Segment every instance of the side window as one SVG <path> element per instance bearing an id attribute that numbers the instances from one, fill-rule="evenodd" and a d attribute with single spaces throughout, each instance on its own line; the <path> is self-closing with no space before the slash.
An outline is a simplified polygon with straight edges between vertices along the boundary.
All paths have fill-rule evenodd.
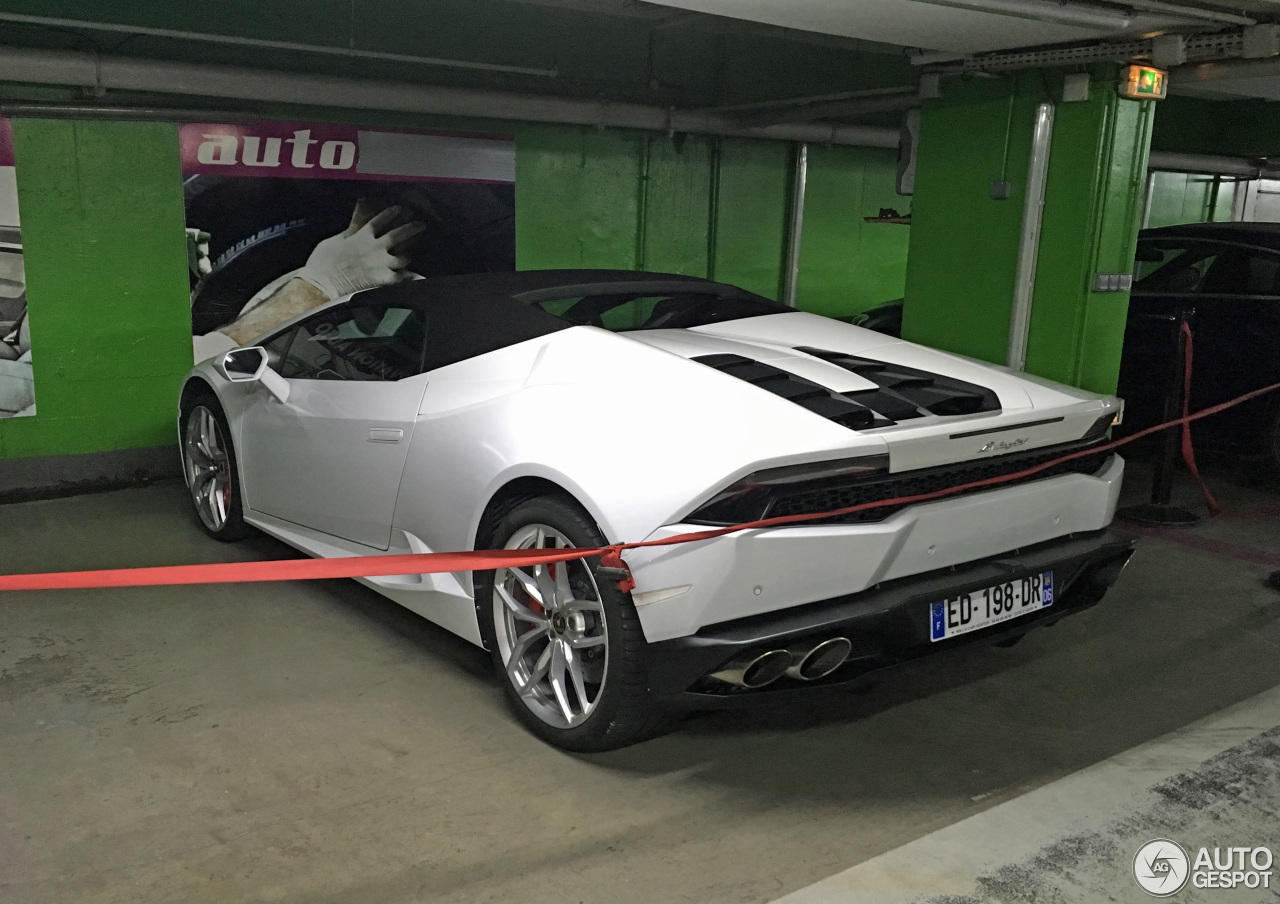
<path id="1" fill-rule="evenodd" d="M 1136 279 L 1133 289 L 1134 294 L 1165 294 L 1174 295 L 1195 293 L 1199 288 L 1202 280 L 1218 258 L 1220 246 L 1208 244 L 1188 244 L 1184 241 L 1164 241 L 1140 242 L 1136 263 Z"/>
<path id="2" fill-rule="evenodd" d="M 660 328 L 676 318 L 684 317 L 698 311 L 706 310 L 715 320 L 713 308 L 718 298 L 715 294 L 690 292 L 649 295 L 637 295 L 633 293 L 603 294 L 538 302 L 537 306 L 547 312 L 572 323 L 597 326 L 616 332 Z"/>
<path id="3" fill-rule="evenodd" d="M 298 325 L 282 354 L 281 371 L 283 376 L 299 379 L 385 381 L 396 381 L 422 372 L 427 330 L 426 315 L 421 309 L 393 302 L 362 301 L 358 298 L 345 304 L 325 310 Z"/>
<path id="4" fill-rule="evenodd" d="M 262 343 L 263 347 L 267 353 L 269 366 L 285 377 L 297 376 L 290 372 L 289 360 L 287 354 L 290 345 L 297 332 L 297 327 L 291 327 Z"/>
<path id="5" fill-rule="evenodd" d="M 1240 248 L 1220 255 L 1205 275 L 1199 286 L 1199 294 L 1263 296 L 1280 296 L 1280 256 L 1265 251 Z"/>
<path id="6" fill-rule="evenodd" d="M 638 329 L 650 319 L 658 303 L 670 296 L 649 296 L 629 299 L 611 307 L 601 313 L 601 317 L 604 327 L 612 331 L 624 331 Z"/>

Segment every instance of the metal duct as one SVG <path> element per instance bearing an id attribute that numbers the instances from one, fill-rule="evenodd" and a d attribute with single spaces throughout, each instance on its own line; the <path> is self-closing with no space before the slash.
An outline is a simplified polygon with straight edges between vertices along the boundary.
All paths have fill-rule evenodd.
<path id="1" fill-rule="evenodd" d="M 1263 160 L 1227 156 L 1151 151 L 1149 156 L 1148 169 L 1153 170 L 1238 177 L 1246 179 L 1267 178 L 1276 178 L 1280 170 Z"/>
<path id="2" fill-rule="evenodd" d="M 807 143 L 801 142 L 797 145 L 794 163 L 793 181 L 787 239 L 787 258 L 784 281 L 782 302 L 792 308 L 796 307 L 799 275 L 800 271 L 800 256 L 804 219 L 804 211 L 807 187 L 808 153 Z"/>
<path id="3" fill-rule="evenodd" d="M 634 104 L 336 77 L 227 66 L 186 63 L 61 51 L 0 48 L 0 81 L 82 87 L 99 95 L 108 90 L 133 91 L 260 102 L 580 125 L 889 148 L 897 148 L 899 131 L 894 128 L 854 125 L 833 126 L 814 123 L 789 124 L 752 128 L 724 114 L 668 109 Z"/>
<path id="4" fill-rule="evenodd" d="M 1035 279 L 1054 120 L 1054 104 L 1044 101 L 1037 106 L 1025 193 L 1023 217 L 1015 278 L 1015 287 L 1011 313 L 1006 365 L 1013 371 L 1024 371 L 1034 293 Z"/>

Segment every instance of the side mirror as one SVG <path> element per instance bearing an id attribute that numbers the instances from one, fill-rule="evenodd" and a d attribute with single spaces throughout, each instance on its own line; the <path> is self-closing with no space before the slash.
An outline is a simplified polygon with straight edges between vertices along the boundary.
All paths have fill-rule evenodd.
<path id="1" fill-rule="evenodd" d="M 265 351 L 261 346 L 236 349 L 226 353 L 214 365 L 221 375 L 231 382 L 252 382 L 259 381 L 268 364 L 268 359 Z"/>
<path id="2" fill-rule="evenodd" d="M 289 383 L 269 367 L 269 360 L 265 349 L 256 346 L 236 349 L 228 352 L 215 362 L 215 369 L 227 380 L 234 383 L 259 382 L 282 403 L 287 402 L 290 391 Z"/>

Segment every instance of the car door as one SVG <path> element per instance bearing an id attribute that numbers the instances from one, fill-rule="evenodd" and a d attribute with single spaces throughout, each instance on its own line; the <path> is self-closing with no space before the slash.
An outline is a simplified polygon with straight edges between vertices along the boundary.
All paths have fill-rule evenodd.
<path id="1" fill-rule="evenodd" d="M 422 370 L 426 330 L 423 310 L 403 300 L 381 300 L 377 291 L 361 293 L 345 304 L 327 308 L 265 343 L 273 365 L 291 386 L 288 401 L 282 404 L 259 387 L 243 415 L 240 458 L 249 509 L 375 548 L 388 549 L 399 484 L 427 379 Z"/>
<path id="2" fill-rule="evenodd" d="M 1223 243 L 1187 237 L 1162 237 L 1139 240 L 1134 285 L 1130 297 L 1117 392 L 1126 402 L 1125 427 L 1135 429 L 1163 421 L 1165 400 L 1173 375 L 1173 364 L 1177 346 L 1177 314 L 1180 309 L 1195 310 L 1198 300 L 1197 289 L 1220 255 L 1229 250 Z"/>
<path id="3" fill-rule="evenodd" d="M 1193 325 L 1195 358 L 1192 383 L 1192 407 L 1199 410 L 1280 380 L 1280 260 L 1280 254 L 1265 248 L 1238 246 L 1219 256 L 1198 287 L 1195 316 Z M 1261 424 L 1266 399 L 1225 412 L 1198 427 L 1201 432 L 1228 443 L 1249 442 Z"/>

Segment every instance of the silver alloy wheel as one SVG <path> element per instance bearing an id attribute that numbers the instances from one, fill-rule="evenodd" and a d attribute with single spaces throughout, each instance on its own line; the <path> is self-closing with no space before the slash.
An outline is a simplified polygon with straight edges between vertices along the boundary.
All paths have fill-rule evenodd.
<path id="1" fill-rule="evenodd" d="M 229 518 L 231 501 L 231 475 L 230 458 L 218 419 L 210 409 L 198 404 L 188 415 L 183 446 L 183 453 L 186 478 L 196 510 L 205 526 L 215 532 L 221 530 Z"/>
<path id="2" fill-rule="evenodd" d="M 498 651 L 508 679 L 525 705 L 542 721 L 561 730 L 575 727 L 586 721 L 594 711 L 603 693 L 608 665 L 607 623 L 598 585 L 585 561 L 503 569 L 495 572 L 492 605 Z M 544 524 L 529 524 L 516 531 L 505 545 L 508 549 L 552 548 L 572 548 L 574 544 L 561 532 Z"/>

